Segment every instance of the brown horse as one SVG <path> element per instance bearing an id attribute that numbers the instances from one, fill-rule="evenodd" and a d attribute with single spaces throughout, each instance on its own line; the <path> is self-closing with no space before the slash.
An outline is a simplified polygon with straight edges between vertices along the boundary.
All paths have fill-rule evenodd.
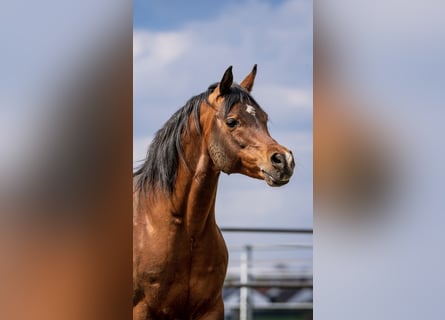
<path id="1" fill-rule="evenodd" d="M 163 128 L 158 131 L 149 149 L 145 163 L 134 173 L 133 254 L 133 319 L 200 319 L 224 319 L 222 291 L 228 260 L 228 253 L 222 235 L 215 221 L 215 204 L 218 180 L 221 171 L 228 173 L 239 173 L 255 178 L 265 180 L 269 186 L 282 186 L 288 182 L 293 172 L 294 162 L 291 151 L 279 144 L 269 136 L 267 125 L 268 116 L 250 95 L 256 74 L 256 64 L 252 71 L 239 85 L 233 82 L 232 67 L 227 69 L 220 83 L 212 85 L 203 93 L 192 98 L 167 121 Z"/>

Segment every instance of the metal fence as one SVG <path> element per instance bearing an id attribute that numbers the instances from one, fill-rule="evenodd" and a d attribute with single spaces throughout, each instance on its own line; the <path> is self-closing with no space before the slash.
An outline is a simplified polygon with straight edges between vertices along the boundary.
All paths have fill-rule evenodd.
<path id="1" fill-rule="evenodd" d="M 261 234 L 281 234 L 299 235 L 299 241 L 284 242 L 261 244 L 253 244 L 244 238 L 235 245 L 228 244 L 231 261 L 224 286 L 225 294 L 226 320 L 289 319 L 312 319 L 312 292 L 313 288 L 312 267 L 312 229 L 239 228 L 220 228 L 226 237 L 228 233 L 235 233 L 245 235 L 254 233 Z M 278 296 L 280 292 L 288 295 L 306 292 L 305 296 L 301 299 L 282 301 L 271 296 L 271 292 Z M 301 235 L 310 236 L 310 241 L 306 239 L 302 240 Z M 287 252 L 284 256 L 278 257 L 277 252 Z M 262 252 L 258 254 L 259 258 L 254 258 L 254 252 Z M 230 299 L 234 294 L 238 294 L 235 299 Z M 260 294 L 263 300 L 255 299 Z M 278 266 L 273 264 L 279 262 Z"/>

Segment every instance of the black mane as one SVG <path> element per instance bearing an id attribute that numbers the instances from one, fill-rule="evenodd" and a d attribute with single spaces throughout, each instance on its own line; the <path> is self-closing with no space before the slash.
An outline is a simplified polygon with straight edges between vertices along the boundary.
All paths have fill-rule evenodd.
<path id="1" fill-rule="evenodd" d="M 136 188 L 140 191 L 146 192 L 158 189 L 169 194 L 173 193 L 180 158 L 186 161 L 182 156 L 183 155 L 182 134 L 189 131 L 189 117 L 193 117 L 193 121 L 199 133 L 201 133 L 200 118 L 200 107 L 203 102 L 208 102 L 208 98 L 218 84 L 211 84 L 207 91 L 193 97 L 181 108 L 175 112 L 172 116 L 156 134 L 149 147 L 145 161 L 133 174 L 136 180 Z M 260 108 L 256 102 L 245 89 L 234 83 L 231 88 L 229 93 L 225 94 L 223 107 L 224 117 L 228 114 L 235 103 L 247 103 Z"/>

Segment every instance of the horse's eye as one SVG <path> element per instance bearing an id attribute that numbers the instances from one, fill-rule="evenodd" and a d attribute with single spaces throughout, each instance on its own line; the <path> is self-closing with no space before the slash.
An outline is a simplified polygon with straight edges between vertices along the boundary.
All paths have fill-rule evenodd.
<path id="1" fill-rule="evenodd" d="M 230 118 L 226 120 L 226 124 L 229 128 L 233 129 L 234 128 L 239 124 L 238 120 L 237 120 L 233 118 Z"/>

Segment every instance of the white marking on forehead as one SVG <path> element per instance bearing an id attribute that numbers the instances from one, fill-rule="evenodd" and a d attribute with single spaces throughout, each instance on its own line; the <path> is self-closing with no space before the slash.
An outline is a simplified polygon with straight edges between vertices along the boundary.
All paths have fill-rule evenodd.
<path id="1" fill-rule="evenodd" d="M 246 112 L 250 114 L 255 117 L 256 116 L 256 112 L 254 107 L 250 105 L 246 105 Z"/>

